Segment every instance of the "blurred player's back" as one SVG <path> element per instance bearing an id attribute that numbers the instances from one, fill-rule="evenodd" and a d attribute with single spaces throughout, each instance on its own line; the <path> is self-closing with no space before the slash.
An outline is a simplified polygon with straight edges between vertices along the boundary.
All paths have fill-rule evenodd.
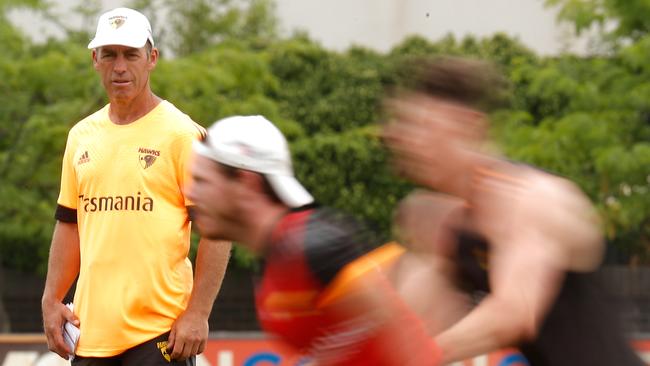
<path id="1" fill-rule="evenodd" d="M 260 280 L 257 289 L 257 305 L 260 321 L 264 329 L 278 336 L 298 350 L 312 355 L 319 365 L 434 365 L 436 360 L 435 350 L 422 324 L 396 295 L 382 271 L 404 252 L 397 244 L 386 244 L 375 249 L 375 244 L 352 220 L 325 209 L 306 209 L 286 215 L 277 225 L 272 234 Z"/>

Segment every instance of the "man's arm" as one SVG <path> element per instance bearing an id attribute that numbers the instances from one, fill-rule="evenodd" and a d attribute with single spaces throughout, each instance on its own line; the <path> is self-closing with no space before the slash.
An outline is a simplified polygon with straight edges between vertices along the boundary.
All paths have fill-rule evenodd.
<path id="1" fill-rule="evenodd" d="M 552 253 L 545 253 L 543 245 L 551 245 L 547 243 L 519 242 L 513 243 L 512 249 L 506 252 L 498 252 L 491 255 L 489 272 L 491 291 L 474 310 L 453 326 L 436 337 L 436 342 L 442 350 L 444 363 L 466 359 L 505 347 L 515 346 L 522 341 L 534 339 L 549 308 L 559 292 L 564 273 L 557 265 L 557 261 Z"/>
<path id="2" fill-rule="evenodd" d="M 206 344 L 209 330 L 208 319 L 225 274 L 230 255 L 231 243 L 224 241 L 213 241 L 202 238 L 199 243 L 196 261 L 195 277 L 194 284 L 187 308 L 176 321 L 172 327 L 169 339 L 168 349 L 172 349 L 171 358 L 181 360 L 203 352 Z"/>
<path id="3" fill-rule="evenodd" d="M 79 272 L 80 266 L 80 252 L 78 228 L 76 223 L 57 221 L 54 232 L 49 255 L 48 268 L 45 287 L 42 299 L 42 307 L 44 330 L 46 334 L 49 349 L 66 359 L 71 352 L 64 342 L 62 334 L 62 327 L 66 320 L 71 322 L 79 327 L 79 321 L 73 314 L 62 302 Z"/>
<path id="4" fill-rule="evenodd" d="M 565 181 L 533 170 L 506 167 L 498 172 L 486 172 L 477 189 L 478 193 L 474 201 L 473 218 L 479 232 L 485 236 L 490 244 L 489 274 L 491 293 L 468 316 L 438 337 L 446 361 L 464 359 L 503 347 L 514 346 L 523 341 L 534 339 L 549 310 L 560 291 L 566 271 L 590 271 L 598 266 L 602 255 L 602 245 L 598 226 L 589 203 L 581 192 Z"/>

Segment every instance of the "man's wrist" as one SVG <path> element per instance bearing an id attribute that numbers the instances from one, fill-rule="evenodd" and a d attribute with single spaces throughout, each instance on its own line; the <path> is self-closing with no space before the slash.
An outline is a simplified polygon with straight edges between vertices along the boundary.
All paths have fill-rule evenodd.
<path id="1" fill-rule="evenodd" d="M 41 303 L 42 306 L 55 304 L 60 303 L 62 303 L 62 299 L 58 299 L 56 296 L 48 294 L 45 294 L 42 296 Z"/>
<path id="2" fill-rule="evenodd" d="M 190 303 L 187 307 L 184 312 L 187 315 L 198 318 L 207 320 L 209 318 L 212 308 L 204 305 Z"/>

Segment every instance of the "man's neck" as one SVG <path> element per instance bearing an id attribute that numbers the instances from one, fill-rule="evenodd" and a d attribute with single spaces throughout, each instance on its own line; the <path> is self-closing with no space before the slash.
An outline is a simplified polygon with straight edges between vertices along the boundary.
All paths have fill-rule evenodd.
<path id="1" fill-rule="evenodd" d="M 255 215 L 250 215 L 251 220 L 249 223 L 250 230 L 247 229 L 249 248 L 262 256 L 267 251 L 266 247 L 270 241 L 270 236 L 280 221 L 288 212 L 288 207 L 281 205 L 270 205 L 264 209 L 259 210 Z"/>
<path id="2" fill-rule="evenodd" d="M 135 121 L 149 113 L 152 110 L 161 102 L 161 98 L 155 95 L 150 91 L 129 101 L 115 100 L 110 100 L 109 117 L 114 124 L 124 125 L 129 124 Z"/>

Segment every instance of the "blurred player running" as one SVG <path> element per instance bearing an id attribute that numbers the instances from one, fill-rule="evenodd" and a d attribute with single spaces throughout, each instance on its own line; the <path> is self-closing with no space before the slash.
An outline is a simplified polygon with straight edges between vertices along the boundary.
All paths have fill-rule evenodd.
<path id="1" fill-rule="evenodd" d="M 407 307 L 389 284 L 382 268 L 390 265 L 404 250 L 393 243 L 376 248 L 378 243 L 371 234 L 352 219 L 329 209 L 316 207 L 311 196 L 293 176 L 290 155 L 284 136 L 273 124 L 261 116 L 235 116 L 218 121 L 209 130 L 208 139 L 195 145 L 196 159 L 192 169 L 193 183 L 188 194 L 196 203 L 198 226 L 203 236 L 232 240 L 255 252 L 262 261 L 262 269 L 256 290 L 256 303 L 260 322 L 264 330 L 275 335 L 295 350 L 310 355 L 316 365 L 394 366 L 419 365 L 437 365 L 439 355 L 435 346 L 419 320 Z"/>

